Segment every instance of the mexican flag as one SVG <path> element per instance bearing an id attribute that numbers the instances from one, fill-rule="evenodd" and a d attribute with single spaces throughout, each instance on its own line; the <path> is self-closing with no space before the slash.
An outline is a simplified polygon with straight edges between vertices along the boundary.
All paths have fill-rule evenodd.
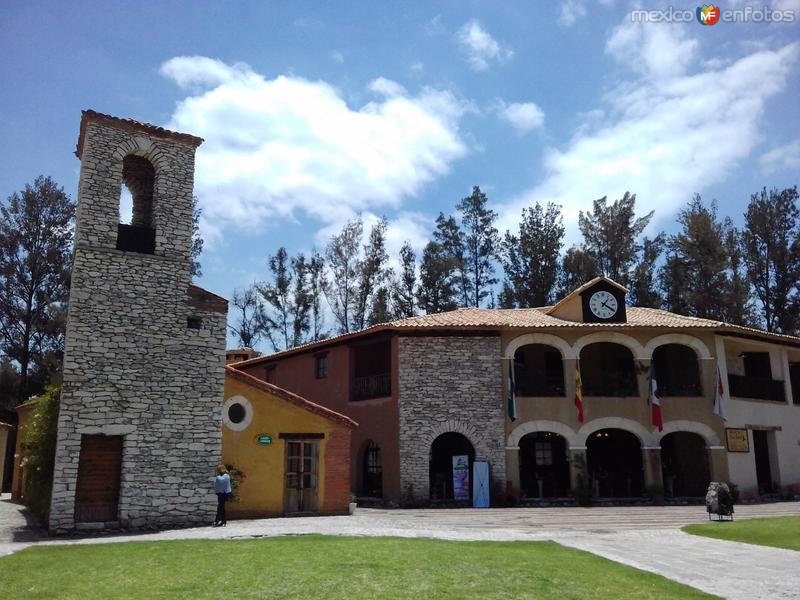
<path id="1" fill-rule="evenodd" d="M 651 406 L 651 419 L 653 427 L 658 427 L 659 432 L 663 431 L 663 421 L 661 409 L 661 405 L 657 382 L 654 370 L 651 366 L 650 377 L 650 387 L 649 402 Z"/>
<path id="2" fill-rule="evenodd" d="M 578 412 L 578 419 L 582 424 L 584 421 L 583 409 L 582 394 L 582 383 L 580 367 L 580 359 L 577 359 L 575 365 L 576 365 L 575 378 L 575 395 L 574 402 Z"/>
<path id="3" fill-rule="evenodd" d="M 716 382 L 714 399 L 713 412 L 724 420 L 727 420 L 724 403 L 724 389 L 719 366 L 717 366 L 716 373 Z"/>

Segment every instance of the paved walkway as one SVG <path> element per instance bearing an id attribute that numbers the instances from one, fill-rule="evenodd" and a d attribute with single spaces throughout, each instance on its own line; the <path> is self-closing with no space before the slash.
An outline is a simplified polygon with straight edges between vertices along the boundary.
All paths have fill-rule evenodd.
<path id="1" fill-rule="evenodd" d="M 70 539 L 47 539 L 42 531 L 28 526 L 25 510 L 9 501 L 6 494 L 0 498 L 0 556 L 33 544 L 52 545 L 186 539 L 236 539 L 308 534 L 419 537 L 458 540 L 551 540 L 670 578 L 708 592 L 733 599 L 773 598 L 778 599 L 800 599 L 800 553 L 791 551 L 690 536 L 679 531 L 684 524 L 707 522 L 704 506 L 658 507 L 469 509 L 451 510 L 397 510 L 357 509 L 355 516 L 291 518 L 233 521 L 225 528 L 200 527 L 145 534 L 132 534 Z M 736 506 L 736 519 L 800 514 L 800 502 Z"/>

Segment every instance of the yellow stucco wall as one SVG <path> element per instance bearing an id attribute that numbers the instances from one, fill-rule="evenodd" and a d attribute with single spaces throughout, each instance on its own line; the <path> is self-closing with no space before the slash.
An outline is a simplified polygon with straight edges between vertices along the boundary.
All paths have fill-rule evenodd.
<path id="1" fill-rule="evenodd" d="M 323 433 L 325 437 L 319 440 L 318 505 L 323 506 L 325 495 L 325 456 L 326 444 L 337 425 L 326 419 L 261 390 L 227 376 L 225 383 L 225 400 L 241 395 L 250 402 L 253 413 L 252 420 L 243 431 L 233 431 L 223 423 L 222 430 L 222 457 L 225 464 L 233 464 L 246 475 L 239 488 L 239 499 L 229 502 L 227 512 L 229 516 L 244 518 L 281 515 L 284 511 L 284 468 L 286 441 L 279 438 L 281 433 Z M 256 437 L 264 433 L 272 437 L 271 445 L 259 445 Z"/>

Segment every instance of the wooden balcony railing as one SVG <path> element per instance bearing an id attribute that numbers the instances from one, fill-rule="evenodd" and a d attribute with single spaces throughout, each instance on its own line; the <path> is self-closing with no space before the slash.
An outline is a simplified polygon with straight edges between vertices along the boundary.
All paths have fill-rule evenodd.
<path id="1" fill-rule="evenodd" d="M 356 401 L 391 396 L 391 373 L 378 374 L 353 378 L 351 388 L 351 400 Z"/>
<path id="2" fill-rule="evenodd" d="M 730 395 L 735 397 L 775 401 L 786 402 L 784 382 L 781 380 L 774 380 L 770 378 L 750 377 L 741 375 L 729 374 L 728 377 Z"/>

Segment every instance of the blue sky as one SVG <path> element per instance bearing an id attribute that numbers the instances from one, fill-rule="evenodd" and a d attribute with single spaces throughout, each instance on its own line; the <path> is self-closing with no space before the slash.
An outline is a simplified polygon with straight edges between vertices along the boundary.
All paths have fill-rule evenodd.
<path id="1" fill-rule="evenodd" d="M 384 214 L 390 221 L 390 249 L 394 254 L 405 239 L 421 249 L 438 211 L 447 211 L 479 184 L 500 216 L 501 230 L 514 225 L 523 206 L 553 200 L 563 204 L 569 241 L 578 240 L 576 218 L 595 198 L 637 192 L 639 211 L 657 210 L 652 228 L 672 230 L 675 215 L 695 191 L 718 200 L 721 212 L 739 221 L 750 194 L 762 188 L 796 185 L 800 168 L 800 0 L 736 2 L 723 6 L 795 10 L 795 23 L 639 24 L 631 22 L 632 4 L 621 0 L 571 0 L 564 2 L 281 2 L 5 2 L 0 9 L 0 112 L 4 141 L 0 149 L 0 195 L 5 198 L 41 173 L 52 175 L 75 198 L 79 165 L 73 154 L 82 108 L 172 127 L 207 139 L 198 151 L 196 190 L 203 208 L 206 244 L 201 285 L 230 298 L 233 289 L 266 276 L 266 256 L 284 244 L 291 253 L 323 246 L 329 235 L 357 213 L 369 222 Z M 674 8 L 695 10 L 696 4 L 672 4 Z"/>

